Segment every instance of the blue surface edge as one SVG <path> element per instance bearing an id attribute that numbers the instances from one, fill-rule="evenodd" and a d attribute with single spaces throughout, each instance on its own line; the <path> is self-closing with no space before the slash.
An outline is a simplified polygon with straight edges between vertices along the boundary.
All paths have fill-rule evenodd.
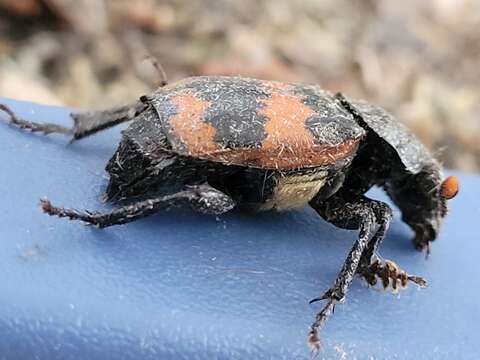
<path id="1" fill-rule="evenodd" d="M 249 214 L 236 211 L 220 217 L 203 216 L 184 209 L 163 212 L 134 223 L 102 230 L 42 214 L 38 207 L 39 198 L 46 196 L 56 204 L 99 211 L 111 209 L 100 200 L 107 181 L 104 167 L 119 141 L 121 126 L 73 144 L 60 135 L 40 136 L 22 132 L 1 120 L 0 125 L 0 189 L 2 195 L 0 225 L 0 359 L 305 359 L 312 357 L 305 341 L 309 326 L 321 304 L 309 306 L 308 301 L 330 287 L 356 237 L 356 232 L 337 229 L 321 219 L 309 208 L 280 213 Z M 450 202 L 450 213 L 428 260 L 412 248 L 410 230 L 395 211 L 395 220 L 380 250 L 383 257 L 394 260 L 410 273 L 426 277 L 430 287 L 421 290 L 411 286 L 397 296 L 369 288 L 359 280 L 355 281 L 344 304 L 338 306 L 322 334 L 323 350 L 318 359 L 451 359 L 478 359 L 480 274 L 477 257 L 480 246 L 475 224 L 480 220 L 480 176 L 459 174 L 462 186 L 460 195 Z M 0 102 L 11 106 L 20 116 L 37 121 L 50 121 L 70 126 L 69 110 L 0 98 Z M 375 189 L 370 196 L 384 200 L 386 195 Z"/>

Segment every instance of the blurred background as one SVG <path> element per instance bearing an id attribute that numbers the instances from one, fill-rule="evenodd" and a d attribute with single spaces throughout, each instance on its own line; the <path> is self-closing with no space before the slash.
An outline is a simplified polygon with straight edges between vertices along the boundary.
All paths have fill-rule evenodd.
<path id="1" fill-rule="evenodd" d="M 480 165 L 480 1 L 475 0 L 144 0 L 0 0 L 0 96 L 51 104 L 93 109 L 101 109 L 130 102 L 151 91 L 160 80 L 146 56 L 155 56 L 166 70 L 170 82 L 189 76 L 211 74 L 238 75 L 284 81 L 316 83 L 331 91 L 341 91 L 355 97 L 363 98 L 387 108 L 416 133 L 448 168 L 479 172 Z"/>

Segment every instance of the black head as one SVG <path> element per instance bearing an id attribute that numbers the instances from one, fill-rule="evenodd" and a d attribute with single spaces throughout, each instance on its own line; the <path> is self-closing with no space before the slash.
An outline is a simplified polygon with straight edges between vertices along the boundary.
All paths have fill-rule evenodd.
<path id="1" fill-rule="evenodd" d="M 458 191 L 458 179 L 455 177 L 450 177 L 443 179 L 440 168 L 436 162 L 423 167 L 421 171 L 415 174 L 402 175 L 394 178 L 387 186 L 387 191 L 402 212 L 402 219 L 414 230 L 415 234 L 414 242 L 417 248 L 429 250 L 429 246 L 430 242 L 436 239 L 443 220 L 447 213 L 447 201 L 455 196 Z"/>

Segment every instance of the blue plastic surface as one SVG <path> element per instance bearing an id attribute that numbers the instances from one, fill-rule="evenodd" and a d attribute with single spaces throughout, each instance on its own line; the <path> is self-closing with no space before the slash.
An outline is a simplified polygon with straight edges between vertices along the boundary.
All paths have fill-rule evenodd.
<path id="1" fill-rule="evenodd" d="M 38 207 L 39 197 L 47 196 L 55 204 L 82 209 L 107 210 L 112 206 L 102 203 L 101 196 L 107 182 L 104 165 L 113 152 L 120 137 L 120 127 L 72 144 L 62 135 L 41 136 L 27 133 L 1 122 L 0 130 L 0 359 L 310 359 L 310 353 L 306 343 L 308 328 L 321 304 L 309 305 L 308 301 L 330 287 L 356 236 L 356 232 L 337 229 L 321 219 L 309 208 L 283 213 L 248 214 L 235 211 L 218 218 L 200 215 L 186 209 L 160 213 L 137 222 L 102 230 L 42 214 Z M 428 278 L 429 288 L 421 290 L 413 286 L 397 295 L 369 289 L 359 280 L 355 281 L 344 304 L 338 306 L 322 333 L 323 351 L 318 358 L 335 359 L 479 359 L 480 296 L 479 237 L 474 226 L 480 219 L 480 177 L 461 175 L 462 191 L 450 204 L 451 212 L 429 259 L 414 250 L 410 240 L 412 233 L 399 219 L 398 212 L 381 250 L 382 255 L 395 261 L 408 272 Z M 70 125 L 68 110 L 0 99 L 26 118 Z M 372 195 L 384 199 L 378 190 Z"/>

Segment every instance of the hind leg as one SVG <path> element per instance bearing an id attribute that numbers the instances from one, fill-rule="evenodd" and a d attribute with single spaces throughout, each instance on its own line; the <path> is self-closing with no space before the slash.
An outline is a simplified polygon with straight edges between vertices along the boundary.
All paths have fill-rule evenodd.
<path id="1" fill-rule="evenodd" d="M 46 214 L 62 217 L 66 217 L 72 220 L 80 220 L 97 226 L 101 228 L 131 222 L 141 218 L 146 217 L 163 209 L 180 205 L 189 204 L 193 209 L 202 213 L 211 214 L 219 214 L 224 213 L 232 209 L 236 204 L 229 196 L 207 184 L 202 185 L 190 186 L 179 192 L 142 201 L 116 209 L 109 213 L 100 214 L 87 211 L 81 212 L 76 210 L 53 206 L 48 200 L 41 200 L 42 209 Z"/>
<path id="2" fill-rule="evenodd" d="M 58 133 L 68 135 L 72 135 L 72 142 L 79 139 L 86 137 L 124 122 L 131 121 L 147 107 L 149 96 L 142 96 L 139 102 L 129 105 L 115 108 L 103 111 L 80 113 L 72 113 L 71 116 L 74 122 L 73 128 L 69 128 L 51 123 L 39 123 L 23 119 L 19 117 L 6 105 L 0 103 L 0 111 L 3 111 L 10 116 L 10 123 L 24 129 L 45 134 Z M 168 83 L 167 76 L 160 62 L 154 56 L 147 56 L 146 59 L 150 62 L 157 72 L 159 77 L 158 87 L 165 87 Z"/>
<path id="3" fill-rule="evenodd" d="M 29 130 L 33 132 L 41 132 L 45 134 L 55 133 L 68 134 L 73 134 L 72 129 L 61 126 L 56 124 L 46 123 L 38 123 L 25 120 L 19 117 L 7 106 L 3 104 L 0 104 L 0 110 L 6 113 L 10 116 L 10 123 L 20 128 Z"/>
<path id="4" fill-rule="evenodd" d="M 147 105 L 141 102 L 135 104 L 116 108 L 104 111 L 71 114 L 74 124 L 73 129 L 50 123 L 39 123 L 23 119 L 19 117 L 6 105 L 0 104 L 0 111 L 7 113 L 10 117 L 10 123 L 20 128 L 29 130 L 33 132 L 39 132 L 45 134 L 58 133 L 72 136 L 72 141 L 77 140 L 127 121 L 131 120 L 145 109 Z"/>

